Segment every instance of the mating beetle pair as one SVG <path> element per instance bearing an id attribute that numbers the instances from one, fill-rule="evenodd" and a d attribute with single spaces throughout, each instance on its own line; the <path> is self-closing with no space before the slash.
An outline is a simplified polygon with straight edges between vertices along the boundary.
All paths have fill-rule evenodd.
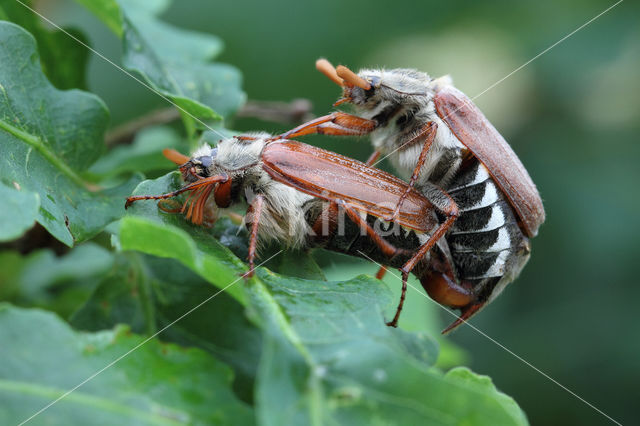
<path id="1" fill-rule="evenodd" d="M 127 206 L 140 199 L 165 199 L 186 191 L 191 193 L 180 209 L 193 223 L 200 224 L 213 218 L 212 205 L 224 208 L 243 200 L 249 203 L 247 224 L 250 228 L 249 262 L 252 275 L 258 239 L 273 239 L 293 247 L 319 247 L 369 259 L 402 272 L 403 289 L 396 313 L 388 325 L 396 326 L 406 294 L 408 273 L 415 274 L 431 298 L 441 304 L 461 311 L 460 317 L 443 332 L 452 330 L 494 299 L 520 272 L 530 255 L 529 238 L 535 236 L 544 218 L 544 211 L 536 188 L 520 161 L 503 138 L 466 96 L 453 87 L 448 77 L 435 79 L 415 70 L 364 70 L 356 74 L 341 65 L 336 69 L 325 60 L 318 60 L 317 68 L 343 88 L 343 95 L 336 105 L 346 102 L 354 104 L 356 115 L 337 112 L 315 119 L 277 137 L 262 133 L 241 136 L 221 141 L 216 148 L 203 147 L 190 158 L 171 151 L 165 154 L 180 166 L 186 186 L 170 194 L 129 197 Z M 370 135 L 375 150 L 367 164 L 292 140 L 310 133 L 337 135 Z M 371 166 L 382 154 L 387 155 L 400 174 L 408 178 L 408 183 Z M 342 212 L 349 218 L 345 224 L 340 221 Z M 402 232 L 388 232 L 391 225 Z"/>

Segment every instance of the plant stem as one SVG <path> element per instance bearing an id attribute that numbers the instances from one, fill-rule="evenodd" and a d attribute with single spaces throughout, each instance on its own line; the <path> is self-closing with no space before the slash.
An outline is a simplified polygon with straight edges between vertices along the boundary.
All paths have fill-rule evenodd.
<path id="1" fill-rule="evenodd" d="M 313 118 L 311 101 L 304 99 L 295 99 L 288 103 L 284 102 L 260 101 L 249 101 L 237 112 L 236 116 L 244 118 L 257 118 L 262 120 L 286 124 L 297 124 L 309 120 Z M 106 146 L 111 147 L 117 145 L 131 142 L 137 132 L 146 127 L 154 125 L 166 124 L 174 121 L 180 118 L 180 111 L 173 107 L 169 107 L 152 111 L 147 114 L 125 123 L 108 132 L 105 138 Z"/>

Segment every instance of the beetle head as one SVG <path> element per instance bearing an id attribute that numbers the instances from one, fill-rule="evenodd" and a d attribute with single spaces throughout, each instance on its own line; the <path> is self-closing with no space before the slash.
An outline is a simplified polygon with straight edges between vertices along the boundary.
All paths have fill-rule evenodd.
<path id="1" fill-rule="evenodd" d="M 356 74 L 345 66 L 339 65 L 336 69 L 327 59 L 319 59 L 316 63 L 316 68 L 334 82 L 343 88 L 343 93 L 342 98 L 333 105 L 336 106 L 346 102 L 354 104 L 358 106 L 364 106 L 369 103 L 374 104 L 378 101 L 378 97 L 381 78 L 380 73 L 372 72 L 362 73 Z"/>
<path id="2" fill-rule="evenodd" d="M 191 158 L 179 167 L 184 181 L 187 183 L 192 183 L 200 179 L 212 176 L 216 174 L 213 166 L 217 156 L 217 148 L 211 148 L 209 145 L 205 144 L 196 151 Z"/>
<path id="3" fill-rule="evenodd" d="M 153 196 L 132 196 L 126 200 L 125 209 L 133 203 L 142 200 L 159 200 L 158 205 L 163 211 L 174 213 L 183 213 L 187 219 L 197 225 L 211 226 L 215 221 L 217 216 L 216 207 L 228 207 L 231 202 L 231 194 L 232 178 L 224 173 L 218 173 L 215 167 L 217 149 L 204 145 L 189 159 L 179 166 L 185 184 L 181 189 L 164 194 Z M 175 163 L 182 163 L 186 157 L 176 151 L 166 148 L 163 153 L 167 158 Z M 176 202 L 173 198 L 183 193 L 188 194 L 184 202 Z M 209 201 L 212 193 L 214 202 Z"/>
<path id="4" fill-rule="evenodd" d="M 134 196 L 127 199 L 125 208 L 137 201 L 144 200 L 160 200 L 159 207 L 166 212 L 183 213 L 187 219 L 197 225 L 212 225 L 217 217 L 216 207 L 224 208 L 229 207 L 239 194 L 237 190 L 231 192 L 233 188 L 241 187 L 248 181 L 260 179 L 255 170 L 260 170 L 259 162 L 261 153 L 271 135 L 262 132 L 239 137 L 229 138 L 219 142 L 217 147 L 212 148 L 206 144 L 201 147 L 189 158 L 175 151 L 168 149 L 163 151 L 164 155 L 176 164 L 180 164 L 179 168 L 186 185 L 179 189 L 169 193 L 153 196 Z M 179 203 L 169 199 L 183 193 L 188 194 L 184 202 Z"/>
<path id="5" fill-rule="evenodd" d="M 342 98 L 337 101 L 334 106 L 347 102 L 353 104 L 360 110 L 375 109 L 381 102 L 408 103 L 424 101 L 424 96 L 431 96 L 433 92 L 431 85 L 432 80 L 427 74 L 411 69 L 394 69 L 390 70 L 378 69 L 364 69 L 356 74 L 344 66 L 340 65 L 335 69 L 326 59 L 319 59 L 316 63 L 316 68 L 344 89 Z"/>

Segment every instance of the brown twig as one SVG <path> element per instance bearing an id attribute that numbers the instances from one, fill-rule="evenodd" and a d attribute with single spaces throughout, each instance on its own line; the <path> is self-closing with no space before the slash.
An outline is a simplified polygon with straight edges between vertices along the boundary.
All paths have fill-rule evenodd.
<path id="1" fill-rule="evenodd" d="M 249 101 L 237 112 L 237 117 L 246 117 L 257 118 L 262 120 L 285 124 L 298 124 L 314 118 L 313 114 L 311 113 L 312 105 L 308 99 L 295 99 L 290 102 L 256 101 Z"/>
<path id="2" fill-rule="evenodd" d="M 310 120 L 315 116 L 311 113 L 312 105 L 308 99 L 295 99 L 290 102 L 254 101 L 249 101 L 237 112 L 236 116 L 244 118 L 257 118 L 262 120 L 286 124 L 297 124 Z M 108 147 L 131 142 L 137 132 L 146 127 L 154 125 L 166 124 L 174 121 L 180 119 L 180 113 L 175 107 L 170 107 L 152 111 L 147 114 L 118 126 L 107 133 L 105 137 L 105 142 Z"/>
<path id="3" fill-rule="evenodd" d="M 131 142 L 136 133 L 143 128 L 154 125 L 165 124 L 179 119 L 180 115 L 179 110 L 172 107 L 152 111 L 147 114 L 118 126 L 106 133 L 105 142 L 108 147 Z"/>

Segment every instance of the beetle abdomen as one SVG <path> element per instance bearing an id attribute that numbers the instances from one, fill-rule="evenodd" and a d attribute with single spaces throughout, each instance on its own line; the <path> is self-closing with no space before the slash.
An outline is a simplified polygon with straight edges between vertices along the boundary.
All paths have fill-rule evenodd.
<path id="1" fill-rule="evenodd" d="M 527 255 L 521 251 L 523 242 L 526 238 L 519 227 L 514 213 L 504 195 L 491 178 L 486 168 L 476 159 L 457 173 L 447 190 L 458 206 L 461 213 L 446 236 L 459 280 L 469 281 L 476 292 L 490 294 L 492 289 L 504 275 L 518 275 L 513 266 L 522 264 L 520 257 Z"/>
<path id="2" fill-rule="evenodd" d="M 378 245 L 374 244 L 371 239 L 360 226 L 347 217 L 341 210 L 331 230 L 325 238 L 311 238 L 311 244 L 329 250 L 366 259 L 394 268 L 399 268 L 406 263 L 421 245 L 420 239 L 414 231 L 405 229 L 394 223 L 383 226 L 379 218 L 371 215 L 366 216 L 367 223 L 384 239 L 395 247 L 406 251 L 391 258 L 385 255 Z M 308 216 L 309 223 L 315 224 L 318 219 L 318 214 L 312 214 Z"/>

